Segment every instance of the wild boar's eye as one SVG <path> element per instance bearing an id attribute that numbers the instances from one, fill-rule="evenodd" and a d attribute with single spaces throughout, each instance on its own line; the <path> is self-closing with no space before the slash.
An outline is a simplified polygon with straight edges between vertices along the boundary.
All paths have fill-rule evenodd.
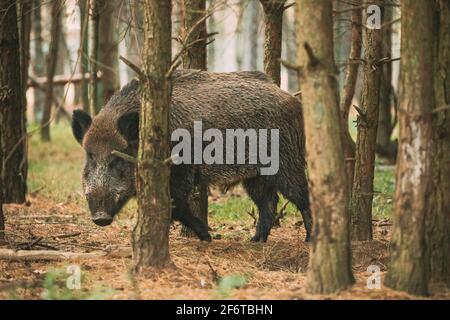
<path id="1" fill-rule="evenodd" d="M 87 155 L 90 160 L 95 161 L 95 158 L 93 153 L 89 152 L 88 151 Z"/>
<path id="2" fill-rule="evenodd" d="M 117 157 L 113 157 L 109 163 L 109 167 L 112 168 L 117 167 L 118 165 L 121 161 L 121 159 Z"/>

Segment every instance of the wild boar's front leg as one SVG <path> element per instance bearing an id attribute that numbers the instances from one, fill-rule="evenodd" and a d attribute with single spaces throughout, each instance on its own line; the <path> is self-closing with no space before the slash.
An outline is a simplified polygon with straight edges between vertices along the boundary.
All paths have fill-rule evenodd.
<path id="1" fill-rule="evenodd" d="M 172 209 L 172 219 L 179 221 L 184 225 L 194 231 L 195 233 L 201 241 L 205 241 L 209 242 L 212 240 L 210 234 L 209 234 L 207 225 L 200 220 L 191 213 L 189 205 L 187 199 L 174 199 L 174 206 Z"/>

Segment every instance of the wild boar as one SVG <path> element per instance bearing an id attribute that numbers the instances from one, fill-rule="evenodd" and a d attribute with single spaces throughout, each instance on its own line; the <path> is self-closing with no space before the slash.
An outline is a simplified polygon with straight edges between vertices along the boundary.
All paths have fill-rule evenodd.
<path id="1" fill-rule="evenodd" d="M 189 208 L 188 197 L 194 186 L 200 182 L 209 185 L 218 185 L 225 189 L 240 182 L 258 208 L 259 216 L 253 241 L 266 241 L 270 232 L 280 193 L 300 210 L 307 233 L 307 241 L 310 237 L 312 221 L 309 209 L 308 188 L 305 170 L 303 122 L 300 100 L 280 89 L 261 72 L 214 73 L 195 70 L 178 70 L 172 77 L 172 91 L 170 113 L 170 132 L 183 128 L 194 134 L 194 122 L 201 121 L 203 134 L 207 129 L 214 129 L 224 133 L 230 128 L 249 129 L 277 129 L 279 138 L 278 144 L 279 166 L 275 174 L 261 174 L 267 165 L 260 162 L 240 164 L 217 163 L 211 164 L 185 163 L 172 166 L 171 173 L 170 190 L 173 201 L 172 218 L 180 221 L 194 231 L 201 240 L 211 241 L 206 225 L 192 215 Z M 83 189 L 94 221 L 97 225 L 104 226 L 111 224 L 115 215 L 119 212 L 129 199 L 135 196 L 135 165 L 110 153 L 115 150 L 136 157 L 138 148 L 140 96 L 140 82 L 133 80 L 113 96 L 99 114 L 92 119 L 88 114 L 80 110 L 74 111 L 72 122 L 73 135 L 86 151 L 86 161 L 82 176 Z M 246 158 L 250 156 L 249 143 L 245 146 Z M 174 140 L 171 147 L 178 145 Z"/>

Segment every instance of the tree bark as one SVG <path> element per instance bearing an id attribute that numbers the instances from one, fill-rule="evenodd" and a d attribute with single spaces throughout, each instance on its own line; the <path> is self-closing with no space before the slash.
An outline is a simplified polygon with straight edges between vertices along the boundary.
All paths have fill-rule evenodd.
<path id="1" fill-rule="evenodd" d="M 207 64 L 206 38 L 207 36 L 206 21 L 204 21 L 192 34 L 189 42 L 191 42 L 202 39 L 195 44 L 188 50 L 187 50 L 183 56 L 183 67 L 187 69 L 195 69 L 206 70 Z M 184 24 L 185 33 L 189 32 L 189 31 L 195 23 L 205 15 L 206 11 L 206 0 L 184 0 L 185 11 Z"/>
<path id="2" fill-rule="evenodd" d="M 44 59 L 42 31 L 41 6 L 41 0 L 33 0 L 33 17 L 32 22 L 34 45 L 34 60 L 32 64 L 33 72 L 34 77 L 40 77 L 44 76 L 45 71 L 44 70 L 43 63 Z M 34 94 L 33 117 L 36 122 L 40 120 L 42 116 L 45 95 L 43 91 L 34 89 Z"/>
<path id="3" fill-rule="evenodd" d="M 352 10 L 351 20 L 352 24 L 351 35 L 351 45 L 348 64 L 344 80 L 343 93 L 340 102 L 341 128 L 341 134 L 342 138 L 345 163 L 345 167 L 347 179 L 347 189 L 350 195 L 353 187 L 353 183 L 355 160 L 355 143 L 350 135 L 348 122 L 349 120 L 349 113 L 355 93 L 356 84 L 358 75 L 359 63 L 355 63 L 361 58 L 362 40 L 362 10 Z M 355 7 L 359 5 L 360 1 L 355 3 Z"/>
<path id="4" fill-rule="evenodd" d="M 187 51 L 183 58 L 183 67 L 187 69 L 191 68 L 192 69 L 207 70 L 207 47 L 206 42 L 207 32 L 206 21 L 204 21 L 192 35 L 190 42 L 195 41 L 200 39 L 204 39 L 193 46 Z M 202 183 L 195 187 L 190 197 L 189 201 L 193 215 L 197 217 L 207 225 L 208 225 L 208 189 L 206 183 Z M 205 16 L 206 12 L 206 0 L 184 0 L 184 33 L 186 33 L 196 24 L 198 20 Z M 187 227 L 183 225 L 181 232 L 182 236 L 194 237 L 195 233 Z"/>
<path id="5" fill-rule="evenodd" d="M 435 25 L 434 33 L 436 41 L 436 48 L 435 63 L 436 67 L 435 78 L 435 85 L 436 107 L 434 115 L 433 139 L 434 143 L 433 157 L 432 161 L 433 173 L 432 194 L 433 198 L 430 218 L 427 218 L 428 224 L 428 248 L 430 252 L 430 274 L 432 279 L 445 282 L 450 288 L 450 219 L 449 215 L 450 201 L 449 193 L 450 187 L 450 113 L 448 107 L 450 103 L 450 0 L 436 0 Z"/>
<path id="6" fill-rule="evenodd" d="M 89 8 L 89 0 L 79 0 L 78 2 L 80 13 L 80 49 L 79 47 L 81 57 L 80 58 L 80 74 L 84 75 L 89 72 Z M 83 78 L 81 85 L 81 89 L 82 105 L 84 111 L 89 113 L 90 109 L 89 100 L 89 81 Z"/>
<path id="7" fill-rule="evenodd" d="M 0 25 L 0 119 L 0 128 L 2 141 L 3 165 L 3 186 L 2 190 L 4 203 L 24 203 L 26 194 L 27 162 L 27 141 L 25 119 L 25 107 L 23 103 L 23 96 L 21 82 L 20 40 L 18 30 L 18 25 L 16 1 L 0 1 L 0 10 L 1 14 Z"/>
<path id="8" fill-rule="evenodd" d="M 90 68 L 89 96 L 89 105 L 90 113 L 92 117 L 96 115 L 100 109 L 99 103 L 99 99 L 98 89 L 99 85 L 97 77 L 98 67 L 99 40 L 99 27 L 100 23 L 99 6 L 99 0 L 90 0 L 90 7 L 91 11 L 90 22 L 90 28 L 89 32 L 90 38 L 90 42 L 89 46 L 90 50 L 89 60 Z"/>
<path id="9" fill-rule="evenodd" d="M 170 156 L 169 142 L 170 79 L 165 76 L 171 65 L 171 41 L 167 41 L 171 36 L 171 0 L 144 0 L 143 4 L 144 8 L 144 36 L 143 61 L 144 71 L 142 95 L 142 105 L 140 119 L 140 132 L 137 177 L 137 187 L 138 209 L 137 222 L 132 234 L 133 257 L 136 271 L 143 272 L 148 267 L 161 267 L 170 262 L 169 249 L 169 231 L 171 216 L 171 201 L 169 188 L 170 168 L 163 162 Z"/>
<path id="10" fill-rule="evenodd" d="M 45 96 L 45 102 L 43 115 L 41 123 L 41 140 L 45 142 L 50 141 L 50 122 L 53 100 L 53 78 L 55 74 L 58 54 L 61 30 L 62 29 L 61 22 L 61 15 L 63 2 L 60 0 L 54 0 L 51 5 L 51 23 L 50 44 L 49 51 L 46 58 L 47 68 L 47 84 Z"/>
<path id="11" fill-rule="evenodd" d="M 392 117 L 391 113 L 393 97 L 394 93 L 392 83 L 392 63 L 390 62 L 382 65 L 382 69 L 380 89 L 380 95 L 379 114 L 376 144 L 376 152 L 381 156 L 388 159 L 391 162 L 395 163 L 397 152 L 397 144 L 395 141 L 391 141 L 391 136 L 393 129 Z M 388 24 L 382 28 L 382 57 L 385 58 L 387 57 L 392 58 L 392 24 Z M 393 12 L 394 8 L 387 6 L 384 9 L 384 20 L 386 23 L 393 21 Z"/>
<path id="12" fill-rule="evenodd" d="M 283 15 L 286 0 L 260 0 L 264 12 L 265 30 L 264 59 L 264 71 L 279 87 L 280 85 L 281 67 L 280 62 L 282 46 L 282 37 Z"/>
<path id="13" fill-rule="evenodd" d="M 382 33 L 381 29 L 372 29 L 366 28 L 364 34 L 364 45 L 365 49 L 364 56 L 364 71 L 362 101 L 362 107 L 357 122 L 357 133 L 355 157 L 355 170 L 354 174 L 350 208 L 352 221 L 352 240 L 363 241 L 368 240 L 372 240 L 372 213 L 373 185 L 375 158 L 375 152 L 378 118 L 378 113 L 380 90 L 380 85 L 382 66 L 379 62 L 381 58 L 382 50 Z M 370 4 L 375 4 L 382 7 L 384 0 L 370 1 Z M 369 6 L 369 1 L 365 3 Z"/>
<path id="14" fill-rule="evenodd" d="M 5 220 L 3 210 L 3 159 L 2 136 L 2 130 L 0 130 L 0 244 L 4 241 L 5 237 Z M 0 112 L 0 124 L 3 124 L 3 115 L 1 111 Z M 0 99 L 0 107 L 1 105 L 2 101 Z"/>
<path id="15" fill-rule="evenodd" d="M 27 105 L 26 93 L 27 89 L 26 84 L 28 81 L 28 73 L 30 57 L 30 42 L 31 24 L 32 0 L 22 0 L 18 2 L 20 9 L 20 29 L 19 33 L 20 37 L 21 57 L 21 82 L 23 87 L 22 94 L 23 103 L 25 110 Z"/>
<path id="16" fill-rule="evenodd" d="M 314 224 L 313 228 L 312 245 L 307 276 L 307 292 L 325 294 L 340 291 L 351 285 L 354 281 L 351 269 L 351 261 L 349 231 L 348 200 L 344 160 L 342 146 L 340 139 L 339 105 L 337 75 L 337 69 L 334 62 L 333 45 L 332 14 L 331 0 L 297 0 L 297 8 L 298 64 L 303 71 L 299 78 L 299 85 L 302 89 L 302 93 L 310 192 L 310 201 Z"/>
<path id="17" fill-rule="evenodd" d="M 120 89 L 119 60 L 119 45 L 118 40 L 119 31 L 117 27 L 117 20 L 120 3 L 118 0 L 96 0 L 98 1 L 100 17 L 99 26 L 99 51 L 98 56 L 100 64 L 99 65 L 99 69 L 102 73 L 103 97 L 103 104 L 106 103 L 115 92 Z"/>
<path id="18" fill-rule="evenodd" d="M 425 225 L 428 211 L 432 204 L 431 189 L 432 185 L 431 159 L 433 127 L 432 111 L 435 105 L 434 86 L 434 76 L 430 69 L 434 62 L 433 37 L 433 6 L 426 1 L 402 0 L 401 50 L 402 54 L 401 65 L 401 90 L 399 120 L 400 127 L 399 138 L 399 151 L 396 178 L 395 209 L 390 254 L 391 260 L 386 279 L 386 284 L 393 289 L 405 291 L 411 294 L 424 295 L 428 294 L 428 255 L 426 247 Z"/>

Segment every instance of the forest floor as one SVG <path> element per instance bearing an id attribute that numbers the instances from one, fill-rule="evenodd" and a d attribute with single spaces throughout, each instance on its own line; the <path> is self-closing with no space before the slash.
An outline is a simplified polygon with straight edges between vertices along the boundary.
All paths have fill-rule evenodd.
<path id="1" fill-rule="evenodd" d="M 241 299 L 415 299 L 420 298 L 391 290 L 383 286 L 379 289 L 369 289 L 366 284 L 370 274 L 367 270 L 369 265 L 379 266 L 383 280 L 387 268 L 394 183 L 393 167 L 378 163 L 375 181 L 374 212 L 374 242 L 352 242 L 353 259 L 352 263 L 356 284 L 349 289 L 337 294 L 325 296 L 309 295 L 305 290 L 306 273 L 310 244 L 304 242 L 305 233 L 300 216 L 293 206 L 288 205 L 280 227 L 274 228 L 267 243 L 253 243 L 249 241 L 254 230 L 253 219 L 250 214 L 253 205 L 239 186 L 224 196 L 214 190 L 209 199 L 210 225 L 214 239 L 212 243 L 203 243 L 194 238 L 180 237 L 180 224 L 174 223 L 170 235 L 170 252 L 173 265 L 157 273 L 147 274 L 145 278 L 134 276 L 130 270 L 132 262 L 128 250 L 118 254 L 119 249 L 129 247 L 136 205 L 134 200 L 127 206 L 112 225 L 104 228 L 98 227 L 92 223 L 81 192 L 80 178 L 83 161 L 83 152 L 73 139 L 68 125 L 57 125 L 53 127 L 53 143 L 42 145 L 36 135 L 30 142 L 29 200 L 25 205 L 5 205 L 9 247 L 24 249 L 55 250 L 77 252 L 117 252 L 100 257 L 67 262 L 44 261 L 24 262 L 0 260 L 0 299 Z M 81 270 L 81 290 L 71 290 L 66 287 L 69 265 L 78 265 Z M 432 299 L 450 299 L 450 291 L 437 284 L 430 287 Z"/>

